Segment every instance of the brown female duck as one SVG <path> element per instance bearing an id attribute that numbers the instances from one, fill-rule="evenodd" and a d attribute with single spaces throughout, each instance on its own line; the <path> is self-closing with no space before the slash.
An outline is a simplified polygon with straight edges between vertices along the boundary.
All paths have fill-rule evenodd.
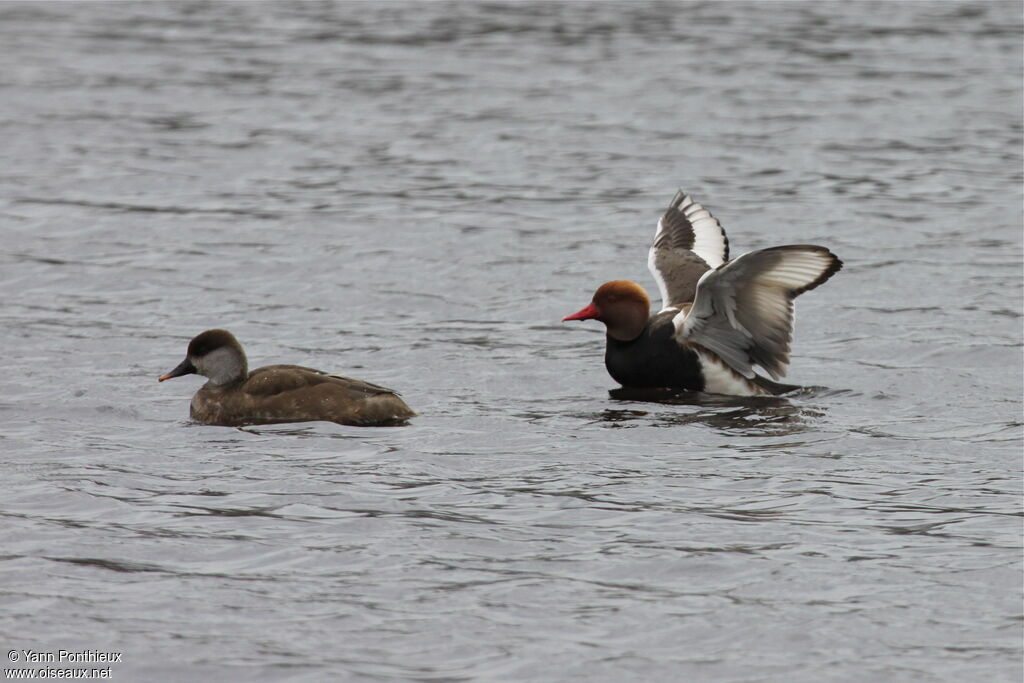
<path id="1" fill-rule="evenodd" d="M 248 372 L 244 349 L 230 332 L 220 329 L 206 330 L 191 340 L 186 357 L 176 368 L 159 377 L 159 381 L 189 374 L 199 374 L 210 379 L 193 396 L 190 412 L 192 419 L 202 423 L 227 426 L 312 421 L 329 421 L 347 425 L 383 425 L 400 423 L 416 415 L 394 391 L 374 384 L 295 365 L 270 365 Z"/>

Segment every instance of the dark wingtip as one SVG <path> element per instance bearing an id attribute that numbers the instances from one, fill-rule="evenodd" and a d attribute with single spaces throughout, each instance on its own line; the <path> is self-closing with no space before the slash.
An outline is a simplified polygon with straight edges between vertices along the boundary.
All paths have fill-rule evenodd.
<path id="1" fill-rule="evenodd" d="M 827 248 L 816 245 L 802 245 L 826 254 L 830 257 L 831 263 L 819 277 L 807 285 L 797 290 L 795 290 L 793 296 L 796 296 L 817 287 L 825 282 L 842 269 L 844 264 L 838 257 Z"/>
<path id="2" fill-rule="evenodd" d="M 680 188 L 679 188 L 673 198 L 669 205 L 668 209 L 678 209 L 680 205 L 687 196 L 685 192 Z"/>

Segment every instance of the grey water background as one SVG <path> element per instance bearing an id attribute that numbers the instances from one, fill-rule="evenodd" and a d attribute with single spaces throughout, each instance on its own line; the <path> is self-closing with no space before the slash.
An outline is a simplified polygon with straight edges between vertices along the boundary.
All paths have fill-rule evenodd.
<path id="1" fill-rule="evenodd" d="M 1022 8 L 1014 2 L 819 3 L 0 3 L 0 345 L 0 645 L 7 649 L 121 651 L 114 680 L 365 681 L 408 680 L 1020 681 L 1022 670 L 1021 520 L 1022 302 Z M 846 261 L 842 273 L 799 300 L 790 380 L 813 388 L 782 400 L 645 403 L 610 399 L 599 324 L 561 324 L 605 279 L 632 278 L 655 291 L 644 261 L 658 216 L 680 186 L 721 219 L 736 253 L 784 243 L 823 243 Z M 195 333 L 219 325 L 236 332 L 254 365 L 295 362 L 396 387 L 420 414 L 408 427 L 363 429 L 323 423 L 237 429 L 192 425 L 186 416 L 196 377 L 158 384 Z"/>

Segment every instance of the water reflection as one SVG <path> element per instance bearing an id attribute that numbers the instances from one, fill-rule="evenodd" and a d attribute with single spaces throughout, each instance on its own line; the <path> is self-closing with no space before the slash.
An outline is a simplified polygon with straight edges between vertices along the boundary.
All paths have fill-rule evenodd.
<path id="1" fill-rule="evenodd" d="M 803 433 L 815 428 L 817 420 L 825 416 L 824 410 L 794 404 L 789 398 L 780 396 L 740 397 L 665 389 L 616 388 L 609 391 L 609 396 L 618 401 L 653 405 L 649 409 L 639 407 L 606 409 L 595 419 L 614 427 L 628 427 L 643 424 L 647 426 L 670 427 L 689 425 L 705 425 L 727 434 L 757 436 L 785 436 Z M 693 412 L 673 411 L 658 409 L 653 406 L 691 406 L 699 409 Z M 814 395 L 815 388 L 806 388 L 790 393 L 789 397 Z"/>

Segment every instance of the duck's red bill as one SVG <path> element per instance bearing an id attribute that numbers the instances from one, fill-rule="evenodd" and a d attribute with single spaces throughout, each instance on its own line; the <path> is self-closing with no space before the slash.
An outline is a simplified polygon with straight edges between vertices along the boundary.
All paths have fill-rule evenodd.
<path id="1" fill-rule="evenodd" d="M 594 304 L 590 303 L 589 305 L 573 314 L 565 316 L 561 321 L 579 320 L 592 319 L 600 317 L 600 312 Z"/>

